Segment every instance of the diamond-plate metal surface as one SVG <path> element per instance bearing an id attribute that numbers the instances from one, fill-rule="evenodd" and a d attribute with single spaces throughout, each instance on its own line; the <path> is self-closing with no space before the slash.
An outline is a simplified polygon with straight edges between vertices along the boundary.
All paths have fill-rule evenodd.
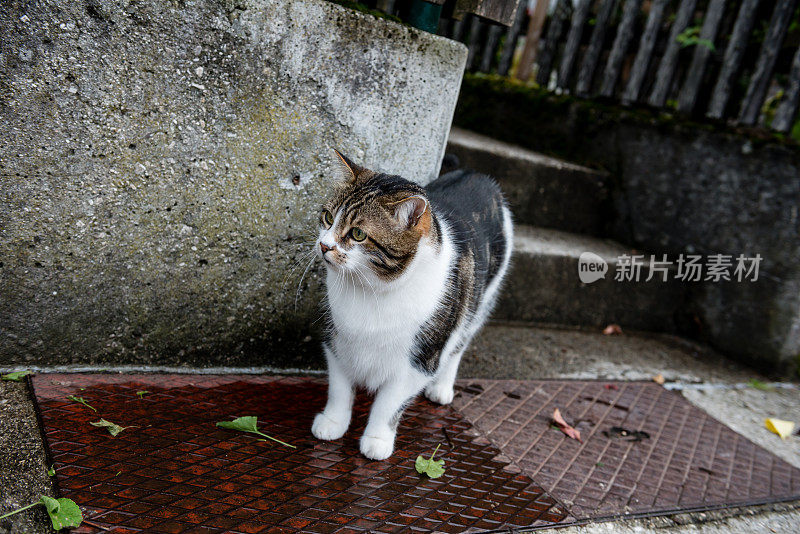
<path id="1" fill-rule="evenodd" d="M 486 436 L 549 493 L 566 505 L 576 519 L 611 517 L 627 514 L 653 514 L 679 510 L 711 508 L 750 503 L 800 499 L 800 471 L 712 418 L 679 395 L 653 383 L 630 382 L 461 380 L 453 405 Z M 550 423 L 556 406 L 568 423 L 581 431 L 583 443 L 568 438 Z"/>
<path id="2" fill-rule="evenodd" d="M 544 526 L 571 521 L 565 509 L 538 487 L 454 410 L 419 400 L 408 409 L 399 429 L 396 453 L 386 462 L 372 462 L 359 455 L 357 438 L 364 425 L 368 404 L 363 398 L 355 406 L 353 427 L 342 440 L 321 443 L 310 435 L 311 418 L 324 406 L 326 389 L 323 380 L 293 377 L 166 375 L 99 375 L 49 374 L 32 378 L 60 493 L 78 502 L 91 524 L 114 528 L 113 533 L 264 532 L 458 532 Z M 275 443 L 257 441 L 257 436 L 217 428 L 214 423 L 244 415 L 258 415 L 261 431 L 298 447 L 291 449 Z M 416 473 L 413 462 L 418 454 L 430 455 L 437 443 L 443 443 L 438 456 L 446 459 L 446 474 L 432 481 Z M 128 427 L 116 437 L 88 424 L 101 418 Z M 93 409 L 65 398 L 70 395 L 82 397 Z M 86 525 L 76 532 L 97 532 L 93 526 Z"/>

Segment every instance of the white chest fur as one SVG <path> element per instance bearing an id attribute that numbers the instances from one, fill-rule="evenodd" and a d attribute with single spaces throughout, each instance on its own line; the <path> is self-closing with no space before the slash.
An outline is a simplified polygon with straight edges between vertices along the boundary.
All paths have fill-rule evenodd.
<path id="1" fill-rule="evenodd" d="M 444 295 L 454 253 L 452 242 L 445 228 L 440 251 L 425 240 L 421 242 L 416 255 L 401 277 L 388 284 L 365 283 L 357 278 L 345 277 L 330 269 L 327 276 L 328 299 L 332 321 L 336 332 L 331 342 L 334 353 L 353 382 L 374 391 L 410 366 L 416 338 L 421 326 L 432 316 Z"/>

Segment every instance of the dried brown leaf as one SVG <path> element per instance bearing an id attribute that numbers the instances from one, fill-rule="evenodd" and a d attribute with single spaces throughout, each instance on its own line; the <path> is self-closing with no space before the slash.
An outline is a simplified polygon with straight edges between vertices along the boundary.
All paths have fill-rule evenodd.
<path id="1" fill-rule="evenodd" d="M 565 435 L 582 443 L 580 432 L 568 424 L 563 418 L 558 408 L 555 408 L 553 414 L 553 422 Z"/>

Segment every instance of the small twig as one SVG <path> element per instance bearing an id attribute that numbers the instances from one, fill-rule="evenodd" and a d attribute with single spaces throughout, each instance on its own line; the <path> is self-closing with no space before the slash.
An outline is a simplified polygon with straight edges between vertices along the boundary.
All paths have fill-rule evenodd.
<path id="1" fill-rule="evenodd" d="M 451 441 L 448 433 L 446 428 L 442 428 L 443 433 L 446 440 L 450 449 L 453 449 L 453 445 Z"/>

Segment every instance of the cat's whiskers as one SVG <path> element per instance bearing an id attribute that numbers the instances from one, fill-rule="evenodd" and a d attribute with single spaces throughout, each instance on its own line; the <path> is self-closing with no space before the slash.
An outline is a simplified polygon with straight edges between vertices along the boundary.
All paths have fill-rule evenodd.
<path id="1" fill-rule="evenodd" d="M 371 291 L 372 291 L 376 306 L 376 312 L 380 310 L 380 306 L 378 300 L 377 291 L 369 280 L 368 276 L 361 272 L 361 268 L 366 267 L 362 262 L 354 261 L 355 266 L 354 271 L 363 280 L 369 285 Z M 362 283 L 362 287 L 366 290 L 366 285 L 365 287 Z"/>
<path id="2" fill-rule="evenodd" d="M 353 291 L 353 301 L 355 301 L 357 297 L 357 290 L 355 280 L 353 276 L 352 271 L 349 271 L 345 273 L 350 280 L 350 284 L 348 284 L 352 287 Z"/>
<path id="3" fill-rule="evenodd" d="M 315 258 L 310 258 L 298 284 L 295 299 L 294 305 L 295 313 L 297 310 L 297 304 L 302 284 L 305 277 Z"/>
<path id="4" fill-rule="evenodd" d="M 332 295 L 338 293 L 338 280 L 339 276 L 338 273 L 334 273 L 336 278 L 333 278 L 333 284 L 330 283 L 331 279 L 330 274 L 330 270 L 326 269 L 326 292 L 325 303 L 329 308 L 331 305 L 330 303 Z"/>
<path id="5" fill-rule="evenodd" d="M 329 295 L 326 301 L 330 309 L 331 303 L 331 296 L 338 296 L 342 290 L 344 286 L 344 278 L 340 270 L 333 271 L 335 275 L 333 288 L 329 287 L 328 288 Z"/>
<path id="6" fill-rule="evenodd" d="M 296 258 L 292 263 L 289 270 L 285 275 L 282 284 L 282 290 L 286 290 L 286 285 L 288 281 L 291 276 L 296 270 L 299 267 L 304 263 L 309 256 L 315 255 L 315 250 L 312 248 L 301 254 L 299 258 Z"/>

